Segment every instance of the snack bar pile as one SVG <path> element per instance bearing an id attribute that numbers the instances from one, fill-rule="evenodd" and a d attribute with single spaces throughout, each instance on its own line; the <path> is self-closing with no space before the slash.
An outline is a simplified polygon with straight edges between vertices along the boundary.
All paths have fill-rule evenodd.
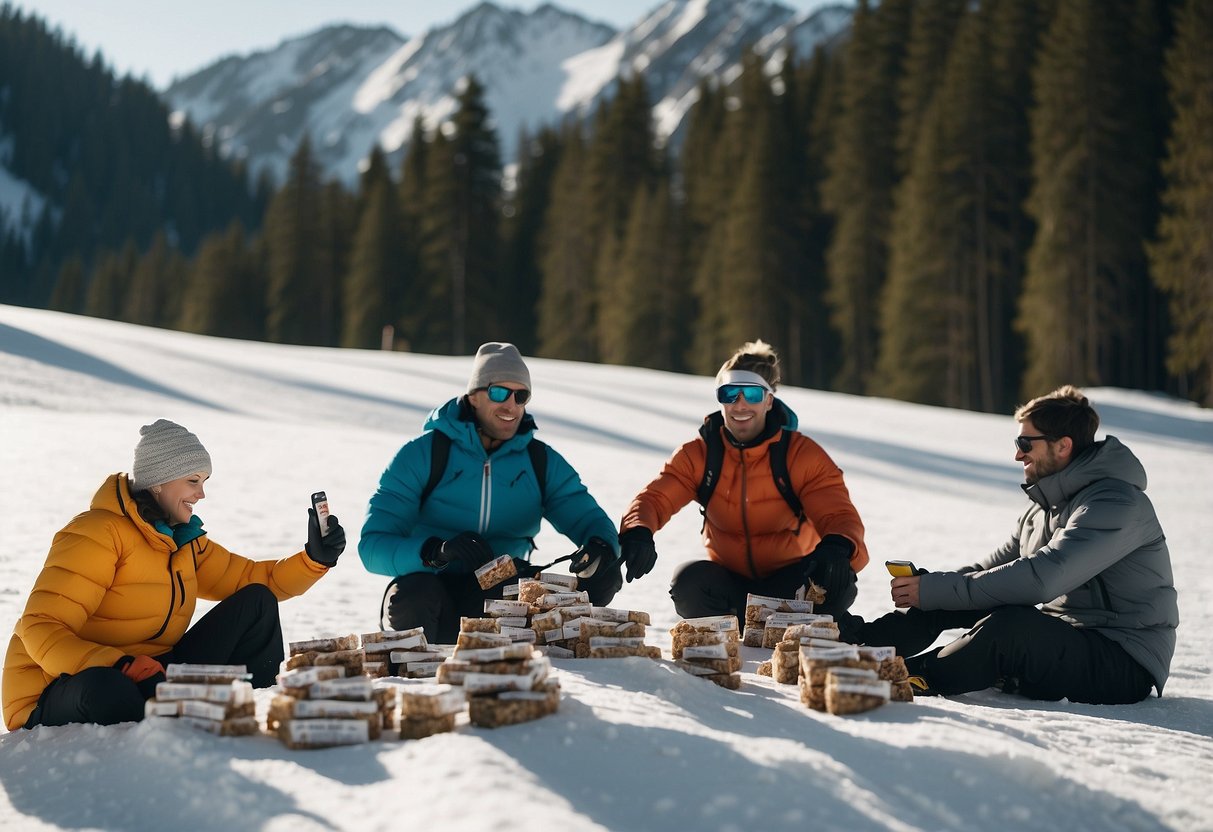
<path id="1" fill-rule="evenodd" d="M 746 646 L 772 648 L 782 637 L 783 630 L 792 624 L 813 622 L 814 603 L 824 599 L 824 593 L 814 584 L 810 584 L 810 595 L 804 600 L 787 599 L 751 594 L 747 594 L 743 642 Z M 826 620 L 832 621 L 832 617 L 825 616 Z"/>
<path id="2" fill-rule="evenodd" d="M 364 658 L 364 669 L 368 676 L 378 678 L 395 675 L 410 678 L 426 678 L 435 676 L 438 666 L 452 652 L 449 647 L 428 644 L 421 626 L 407 630 L 378 632 L 362 634 L 361 641 Z"/>
<path id="3" fill-rule="evenodd" d="M 384 730 L 395 731 L 397 716 L 396 691 L 392 688 L 375 688 L 371 679 L 363 673 L 363 652 L 355 635 L 290 643 L 290 655 L 277 679 L 281 692 L 271 701 L 265 727 L 291 749 L 320 748 L 361 743 L 379 738 Z"/>
<path id="4" fill-rule="evenodd" d="M 244 665 L 178 664 L 168 664 L 165 670 L 166 681 L 157 684 L 155 697 L 146 702 L 145 715 L 149 721 L 168 718 L 176 719 L 198 729 L 220 736 L 244 736 L 258 733 L 260 729 L 256 718 L 252 684 L 248 680 L 251 676 Z"/>
<path id="5" fill-rule="evenodd" d="M 736 616 L 729 615 L 687 619 L 681 621 L 670 630 L 672 641 L 672 655 L 677 665 L 687 672 L 726 688 L 736 690 L 741 684 L 740 636 Z"/>
<path id="6" fill-rule="evenodd" d="M 437 676 L 439 684 L 460 686 L 467 697 L 470 721 L 474 725 L 492 728 L 529 721 L 554 713 L 558 709 L 560 694 L 559 682 L 550 676 L 551 666 L 548 658 L 535 650 L 531 642 L 512 641 L 509 634 L 501 634 L 498 619 L 490 618 L 461 618 L 461 628 L 453 655 L 439 668 Z"/>

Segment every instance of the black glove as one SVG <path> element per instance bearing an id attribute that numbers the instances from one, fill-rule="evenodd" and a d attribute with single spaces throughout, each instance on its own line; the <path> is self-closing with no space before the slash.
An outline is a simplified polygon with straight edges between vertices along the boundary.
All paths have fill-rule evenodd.
<path id="1" fill-rule="evenodd" d="M 600 607 L 608 605 L 623 585 L 622 560 L 615 557 L 613 553 L 604 558 L 597 564 L 593 576 L 587 577 L 583 573 L 578 576 L 577 588 L 586 592 L 592 605 Z"/>
<path id="2" fill-rule="evenodd" d="M 825 536 L 813 551 L 805 559 L 806 563 L 805 578 L 810 579 L 825 591 L 826 602 L 829 603 L 842 597 L 849 586 L 856 580 L 856 576 L 850 564 L 850 557 L 855 547 L 851 541 L 841 535 L 831 534 Z"/>
<path id="3" fill-rule="evenodd" d="M 651 571 L 655 564 L 657 556 L 651 530 L 645 527 L 638 526 L 629 529 L 622 533 L 619 538 L 622 554 L 622 559 L 627 566 L 627 582 L 638 579 Z"/>
<path id="4" fill-rule="evenodd" d="M 447 540 L 438 542 L 438 538 L 431 538 L 423 549 L 423 561 L 435 568 L 441 568 L 454 564 L 460 565 L 465 572 L 472 572 L 497 557 L 482 536 L 475 532 L 464 531 Z"/>
<path id="5" fill-rule="evenodd" d="M 315 509 L 309 508 L 308 538 L 305 547 L 305 551 L 309 558 L 318 564 L 328 567 L 335 566 L 346 545 L 346 535 L 337 518 L 331 515 L 327 518 L 328 528 L 328 533 L 322 536 L 318 518 Z"/>
<path id="6" fill-rule="evenodd" d="M 601 565 L 610 563 L 615 560 L 615 551 L 608 543 L 597 537 L 592 537 L 573 554 L 573 558 L 569 566 L 569 571 L 583 580 L 591 578 Z"/>

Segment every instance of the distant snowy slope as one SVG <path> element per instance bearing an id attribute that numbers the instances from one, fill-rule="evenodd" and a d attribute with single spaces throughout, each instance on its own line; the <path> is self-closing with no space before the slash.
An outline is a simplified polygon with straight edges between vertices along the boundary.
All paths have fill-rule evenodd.
<path id="1" fill-rule="evenodd" d="M 555 661 L 563 692 L 559 714 L 531 723 L 488 731 L 462 721 L 454 732 L 418 741 L 382 741 L 350 748 L 295 753 L 269 737 L 221 739 L 173 725 L 76 726 L 0 733 L 0 828 L 8 830 L 151 829 L 223 830 L 485 830 L 526 823 L 559 830 L 706 830 L 719 831 L 1059 829 L 1207 832 L 1213 825 L 1213 569 L 1213 413 L 1173 399 L 1128 390 L 1088 390 L 1103 418 L 1102 434 L 1117 434 L 1142 460 L 1172 554 L 1181 613 L 1177 652 L 1165 697 L 1118 707 L 1032 702 L 992 691 L 898 704 L 848 719 L 807 711 L 794 689 L 753 673 L 768 651 L 745 647 L 742 690 L 733 693 L 688 676 L 665 659 Z M 239 552 L 267 559 L 302 547 L 310 491 L 325 488 L 349 535 L 349 547 L 336 568 L 307 593 L 280 606 L 286 639 L 371 631 L 386 579 L 364 571 L 355 552 L 363 515 L 384 466 L 403 442 L 417 434 L 427 411 L 465 389 L 471 358 L 284 346 L 227 340 L 0 305 L 0 627 L 16 622 L 54 533 L 85 506 L 107 473 L 128 469 L 139 426 L 163 416 L 196 431 L 214 458 L 214 472 L 198 510 L 213 538 Z M 861 573 L 856 611 L 870 617 L 889 609 L 885 558 L 907 557 L 935 570 L 970 562 L 1004 541 L 1022 504 L 1010 418 L 794 388 L 780 389 L 808 432 L 840 463 L 865 524 L 874 564 Z M 617 518 L 677 445 L 693 437 L 701 417 L 714 407 L 711 378 L 530 358 L 538 434 L 570 460 L 610 515 Z M 648 642 L 669 650 L 674 611 L 666 589 L 676 565 L 701 555 L 699 513 L 690 505 L 655 536 L 659 557 L 653 573 L 624 587 L 612 605 L 651 612 Z M 571 545 L 545 524 L 536 559 L 565 555 Z"/>

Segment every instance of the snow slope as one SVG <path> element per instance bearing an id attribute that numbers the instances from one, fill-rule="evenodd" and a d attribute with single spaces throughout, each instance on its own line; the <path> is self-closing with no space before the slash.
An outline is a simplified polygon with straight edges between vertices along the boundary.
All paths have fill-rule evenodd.
<path id="1" fill-rule="evenodd" d="M 0 824 L 6 829 L 291 829 L 505 828 L 519 823 L 563 830 L 969 829 L 1002 825 L 1080 830 L 1213 829 L 1213 689 L 1210 685 L 1213 625 L 1207 552 L 1213 536 L 1213 413 L 1137 391 L 1090 390 L 1107 428 L 1140 455 L 1151 477 L 1150 492 L 1169 537 L 1181 607 L 1179 645 L 1165 697 L 1118 707 L 1033 702 L 993 692 L 891 705 L 859 717 L 836 718 L 802 709 L 793 688 L 751 675 L 764 651 L 747 648 L 743 690 L 732 693 L 683 674 L 667 660 L 556 661 L 565 696 L 557 716 L 493 731 L 462 726 L 452 735 L 297 753 L 268 738 L 218 739 L 182 727 L 80 726 L 0 733 Z M 0 305 L 0 623 L 16 621 L 54 532 L 83 508 L 107 473 L 128 469 L 139 426 L 163 415 L 199 433 L 216 465 L 199 513 L 215 539 L 253 557 L 277 556 L 302 546 L 309 492 L 324 488 L 352 538 L 339 566 L 310 592 L 281 606 L 287 639 L 371 630 L 384 581 L 363 571 L 354 550 L 363 512 L 383 467 L 433 407 L 463 389 L 471 359 L 277 346 L 215 339 Z M 1010 418 L 789 388 L 780 393 L 843 468 L 866 525 L 874 561 L 905 556 L 933 569 L 966 562 L 1003 542 L 1021 505 Z M 568 457 L 613 517 L 713 406 L 710 379 L 626 368 L 533 359 L 534 413 L 544 438 Z M 666 647 L 675 616 L 665 590 L 676 563 L 698 556 L 698 512 L 690 506 L 656 537 L 660 559 L 652 575 L 626 586 L 613 604 L 652 613 L 649 641 Z M 872 616 L 888 609 L 887 577 L 875 566 L 861 573 L 857 612 Z M 545 526 L 537 558 L 554 558 L 571 547 Z"/>

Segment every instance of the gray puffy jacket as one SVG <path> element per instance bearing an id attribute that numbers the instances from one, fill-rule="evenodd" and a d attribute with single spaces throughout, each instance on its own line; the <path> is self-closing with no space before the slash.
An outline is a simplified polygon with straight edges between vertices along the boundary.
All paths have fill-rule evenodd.
<path id="1" fill-rule="evenodd" d="M 1042 605 L 1041 610 L 1080 627 L 1091 627 L 1118 643 L 1151 674 L 1160 695 L 1169 673 L 1178 621 L 1177 599 L 1166 540 L 1150 500 L 1145 496 L 1146 474 L 1139 460 L 1116 438 L 1111 436 L 1087 449 L 1062 470 L 1023 487 L 1030 501 L 1009 541 L 980 562 L 957 571 L 924 574 L 920 584 L 921 609 L 989 609 L 1004 605 Z"/>

